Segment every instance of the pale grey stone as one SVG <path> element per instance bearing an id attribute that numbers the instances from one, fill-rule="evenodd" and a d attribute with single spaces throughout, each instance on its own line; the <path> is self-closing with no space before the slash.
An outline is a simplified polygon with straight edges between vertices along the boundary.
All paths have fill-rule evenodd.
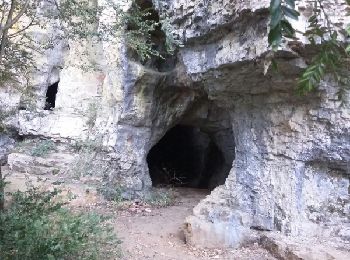
<path id="1" fill-rule="evenodd" d="M 305 237 L 326 240 L 338 239 L 339 244 L 348 243 L 350 199 L 349 195 L 350 159 L 350 109 L 343 105 L 337 94 L 340 87 L 329 78 L 324 80 L 317 91 L 303 98 L 295 94 L 296 80 L 305 66 L 305 55 L 310 49 L 304 38 L 296 44 L 298 50 L 287 44 L 278 52 L 279 73 L 274 73 L 270 68 L 264 73 L 269 52 L 267 40 L 269 0 L 257 1 L 201 0 L 153 0 L 154 4 L 161 16 L 169 16 L 174 36 L 184 44 L 178 49 L 176 67 L 161 72 L 141 64 L 130 55 L 125 44 L 125 39 L 117 39 L 115 44 L 101 43 L 91 47 L 86 42 L 70 44 L 69 52 L 62 43 L 39 59 L 46 61 L 39 73 L 32 76 L 36 86 L 33 93 L 36 98 L 35 108 L 16 113 L 12 123 L 21 135 L 35 138 L 44 136 L 62 142 L 70 143 L 74 141 L 97 140 L 109 152 L 103 151 L 110 166 L 104 177 L 105 187 L 112 194 L 117 186 L 122 188 L 124 197 L 131 198 L 144 195 L 152 185 L 146 160 L 148 152 L 172 127 L 178 124 L 197 126 L 212 132 L 216 142 L 224 152 L 226 162 L 234 159 L 233 165 L 225 165 L 231 169 L 224 185 L 219 186 L 193 210 L 193 214 L 185 220 L 187 242 L 196 246 L 209 247 L 221 246 L 238 247 L 251 240 L 258 232 L 276 232 L 293 237 Z M 56 108 L 52 111 L 42 111 L 47 86 L 60 79 Z M 349 18 L 343 16 L 346 5 L 344 1 L 336 1 L 325 7 L 331 10 L 330 18 L 341 26 L 347 25 Z M 18 154 L 11 154 L 9 164 L 22 169 L 43 163 Z M 9 94 L 8 90 L 0 89 L 0 102 L 19 108 L 19 93 Z M 298 1 L 298 7 L 302 14 L 299 22 L 292 25 L 305 30 L 310 1 Z M 74 66 L 74 62 L 89 62 L 90 58 L 98 63 L 100 71 L 86 72 Z M 81 55 L 87 48 L 90 53 L 89 58 Z M 350 100 L 350 94 L 345 92 L 344 100 Z"/>

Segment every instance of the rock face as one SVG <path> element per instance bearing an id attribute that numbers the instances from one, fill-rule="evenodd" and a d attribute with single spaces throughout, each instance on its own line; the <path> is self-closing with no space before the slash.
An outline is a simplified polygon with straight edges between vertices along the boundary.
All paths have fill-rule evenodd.
<path id="1" fill-rule="evenodd" d="M 273 73 L 270 68 L 265 75 L 266 56 L 269 52 L 267 41 L 268 9 L 269 1 L 248 1 L 210 0 L 206 1 L 154 0 L 153 5 L 162 17 L 168 16 L 173 35 L 184 44 L 178 51 L 176 64 L 162 69 L 141 65 L 129 52 L 123 39 L 118 39 L 114 45 L 102 42 L 97 46 L 91 46 L 87 43 L 70 43 L 70 52 L 60 43 L 43 58 L 41 76 L 33 75 L 38 82 L 34 95 L 38 98 L 33 107 L 18 112 L 16 117 L 8 122 L 23 136 L 43 137 L 70 144 L 78 141 L 93 140 L 103 143 L 105 156 L 109 161 L 109 169 L 104 177 L 106 186 L 110 188 L 122 186 L 126 197 L 143 196 L 152 185 L 147 163 L 147 156 L 152 147 L 175 125 L 195 126 L 212 134 L 217 145 L 223 152 L 226 162 L 234 160 L 225 184 L 218 187 L 194 209 L 193 214 L 187 218 L 185 232 L 188 243 L 208 247 L 222 246 L 237 247 L 250 240 L 257 231 L 278 231 L 286 235 L 327 238 L 332 237 L 343 243 L 349 243 L 350 216 L 350 111 L 338 97 L 339 86 L 330 79 L 323 81 L 317 91 L 305 97 L 297 96 L 294 92 L 297 77 L 305 66 L 306 58 L 292 50 L 287 43 L 278 54 L 279 74 Z M 346 7 L 345 1 L 336 1 L 332 5 L 326 4 L 325 8 L 331 9 L 331 19 L 342 25 L 347 24 L 343 14 Z M 59 80 L 55 109 L 43 111 L 46 92 L 49 86 Z M 87 49 L 89 54 L 84 63 L 99 63 L 98 71 L 86 72 L 74 65 L 82 56 L 81 52 Z M 310 6 L 307 0 L 298 4 L 302 15 L 297 27 L 304 28 Z M 0 91 L 14 107 L 20 107 L 20 99 L 6 89 Z M 349 95 L 345 94 L 344 99 L 349 101 Z"/>
<path id="2" fill-rule="evenodd" d="M 349 159 L 350 151 L 349 120 L 350 110 L 342 105 L 337 95 L 338 87 L 330 80 L 322 83 L 317 93 L 304 98 L 294 95 L 295 81 L 303 65 L 302 57 L 287 47 L 281 53 L 279 76 L 269 72 L 264 76 L 263 60 L 268 50 L 266 43 L 267 20 L 266 9 L 270 1 L 197 1 L 158 1 L 158 9 L 170 17 L 178 38 L 183 41 L 185 48 L 181 49 L 179 56 L 187 75 L 192 82 L 187 85 L 199 87 L 207 93 L 208 99 L 229 110 L 236 147 L 236 158 L 226 183 L 217 189 L 194 209 L 194 214 L 186 220 L 186 234 L 188 243 L 209 247 L 222 245 L 237 246 L 248 240 L 253 230 L 271 230 L 294 236 L 336 236 L 348 241 L 346 237 L 339 235 L 342 229 L 349 224 Z M 304 2 L 298 6 L 303 16 L 300 21 L 307 20 L 308 4 Z M 343 11 L 346 6 L 340 0 L 332 10 L 332 14 Z M 331 18 L 344 24 L 344 17 L 335 16 Z"/>
<path id="3" fill-rule="evenodd" d="M 15 144 L 15 140 L 6 135 L 1 135 L 0 133 L 0 164 L 2 164 L 6 163 L 7 159 L 8 158 L 6 158 L 9 151 L 14 145 Z"/>

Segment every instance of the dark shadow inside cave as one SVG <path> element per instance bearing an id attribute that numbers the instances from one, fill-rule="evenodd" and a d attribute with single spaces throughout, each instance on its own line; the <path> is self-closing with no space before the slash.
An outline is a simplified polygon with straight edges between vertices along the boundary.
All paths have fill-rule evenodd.
<path id="1" fill-rule="evenodd" d="M 154 187 L 164 186 L 187 187 L 205 189 L 211 190 L 225 182 L 230 170 L 234 156 L 225 156 L 225 152 L 232 153 L 232 149 L 226 152 L 222 145 L 218 144 L 214 133 L 206 132 L 197 127 L 181 125 L 178 125 L 168 131 L 165 135 L 150 151 L 147 157 L 147 161 L 149 168 L 150 176 Z"/>
<path id="2" fill-rule="evenodd" d="M 49 86 L 48 86 L 46 94 L 46 100 L 44 108 L 44 110 L 53 110 L 51 109 L 55 108 L 56 96 L 58 90 L 58 86 L 59 82 L 57 82 L 53 84 Z"/>

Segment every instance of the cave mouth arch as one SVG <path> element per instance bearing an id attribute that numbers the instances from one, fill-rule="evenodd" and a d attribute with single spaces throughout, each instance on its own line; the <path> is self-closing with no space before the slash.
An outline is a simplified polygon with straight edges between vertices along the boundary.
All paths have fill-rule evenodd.
<path id="1" fill-rule="evenodd" d="M 207 132 L 198 127 L 183 125 L 176 125 L 167 132 L 163 137 L 149 152 L 147 158 L 148 165 L 153 187 L 169 186 L 178 187 L 186 187 L 211 190 L 219 185 L 224 184 L 232 165 L 233 158 L 227 160 L 227 156 L 222 146 L 215 137 L 215 133 Z"/>

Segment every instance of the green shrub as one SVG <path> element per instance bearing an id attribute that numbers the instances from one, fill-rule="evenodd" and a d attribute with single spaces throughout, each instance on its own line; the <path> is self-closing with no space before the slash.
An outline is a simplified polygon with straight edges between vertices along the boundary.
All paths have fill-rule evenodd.
<path id="1" fill-rule="evenodd" d="M 30 148 L 31 147 L 35 144 L 33 139 L 26 139 L 22 141 L 16 143 L 15 146 L 11 152 L 16 153 L 27 153 Z"/>
<path id="2" fill-rule="evenodd" d="M 50 153 L 51 151 L 55 151 L 56 149 L 55 143 L 51 140 L 42 140 L 38 142 L 37 142 L 33 148 L 32 149 L 30 153 L 31 156 L 40 157 L 44 157 Z"/>
<path id="3" fill-rule="evenodd" d="M 56 144 L 51 140 L 45 140 L 31 139 L 27 139 L 25 140 L 17 143 L 12 152 L 23 153 L 33 156 L 38 157 L 43 157 L 47 156 L 50 152 L 55 151 L 56 151 Z"/>
<path id="4" fill-rule="evenodd" d="M 97 190 L 106 200 L 115 202 L 116 205 L 121 206 L 122 206 L 123 202 L 127 204 L 131 202 L 131 200 L 123 196 L 124 191 L 125 193 L 125 188 L 120 185 L 115 186 L 117 187 L 112 187 L 108 185 L 105 183 L 104 183 L 98 187 Z"/>
<path id="5" fill-rule="evenodd" d="M 173 191 L 172 190 L 156 189 L 152 189 L 149 195 L 146 199 L 145 202 L 151 205 L 151 206 L 160 207 L 165 207 L 173 205 L 175 202 L 175 196 Z"/>
<path id="6" fill-rule="evenodd" d="M 36 260 L 69 259 L 115 259 L 120 255 L 119 246 L 119 242 L 115 237 L 110 227 L 104 224 L 105 219 L 98 215 L 92 214 L 73 213 L 67 209 L 63 208 L 64 204 L 58 200 L 57 191 L 49 192 L 43 192 L 36 188 L 31 188 L 25 192 L 17 192 L 12 195 L 12 201 L 10 206 L 0 213 L 0 259 L 5 260 Z"/>
<path id="7" fill-rule="evenodd" d="M 124 200 L 125 202 L 125 200 L 122 195 L 124 191 L 123 187 L 119 186 L 118 185 L 115 189 L 115 194 L 113 198 L 113 201 L 119 204 L 120 202 L 121 204 Z"/>

